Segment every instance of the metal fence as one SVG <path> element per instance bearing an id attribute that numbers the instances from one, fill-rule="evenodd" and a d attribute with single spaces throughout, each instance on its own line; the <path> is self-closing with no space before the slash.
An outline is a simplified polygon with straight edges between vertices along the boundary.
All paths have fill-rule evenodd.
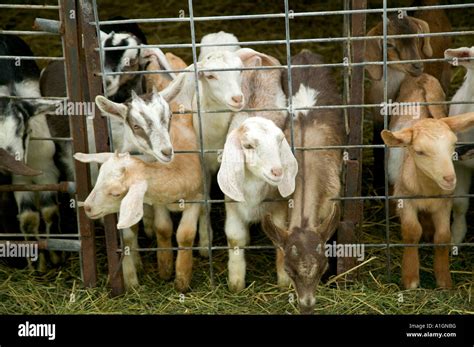
<path id="1" fill-rule="evenodd" d="M 104 52 L 124 49 L 120 47 L 102 47 L 97 40 L 101 27 L 109 24 L 144 23 L 189 23 L 190 32 L 189 43 L 177 44 L 152 44 L 126 48 L 158 48 L 162 49 L 187 48 L 192 50 L 193 63 L 197 63 L 197 49 L 206 46 L 197 42 L 195 23 L 259 19 L 283 19 L 285 23 L 285 40 L 248 41 L 240 42 L 240 46 L 249 46 L 265 52 L 266 45 L 284 45 L 286 50 L 286 61 L 279 67 L 244 68 L 239 70 L 281 69 L 290 71 L 304 66 L 291 65 L 292 45 L 309 43 L 340 43 L 347 61 L 309 66 L 343 68 L 343 104 L 302 108 L 293 108 L 290 72 L 288 80 L 289 97 L 287 107 L 280 109 L 245 109 L 241 112 L 278 111 L 288 111 L 291 129 L 293 129 L 293 116 L 296 110 L 335 108 L 342 109 L 345 115 L 348 140 L 348 145 L 305 148 L 294 146 L 292 132 L 290 145 L 293 151 L 324 150 L 344 150 L 348 159 L 344 161 L 344 185 L 341 199 L 344 209 L 337 235 L 337 243 L 357 243 L 360 229 L 363 223 L 363 201 L 383 199 L 385 211 L 385 243 L 364 243 L 365 247 L 386 249 L 386 271 L 390 281 L 391 248 L 411 245 L 390 242 L 390 200 L 427 198 L 427 196 L 395 196 L 389 194 L 388 178 L 385 177 L 384 196 L 362 195 L 362 149 L 384 148 L 386 160 L 388 151 L 385 145 L 363 144 L 363 128 L 364 110 L 381 106 L 377 104 L 367 104 L 364 100 L 364 66 L 369 65 L 381 65 L 383 69 L 384 99 L 387 103 L 387 69 L 392 64 L 410 64 L 419 61 L 429 63 L 447 60 L 441 58 L 395 61 L 387 61 L 387 43 L 389 38 L 401 38 L 473 35 L 474 31 L 462 29 L 439 33 L 387 35 L 387 14 L 402 11 L 422 11 L 438 9 L 451 9 L 474 8 L 474 3 L 467 3 L 431 6 L 389 7 L 385 0 L 380 8 L 367 8 L 367 0 L 342 0 L 343 10 L 311 12 L 295 12 L 291 10 L 291 0 L 281 0 L 285 12 L 265 14 L 210 16 L 194 16 L 193 0 L 188 0 L 187 16 L 176 17 L 117 20 L 100 20 L 97 0 L 60 0 L 60 6 L 40 6 L 62 12 L 64 58 L 66 62 L 68 81 L 68 98 L 74 101 L 91 101 L 105 90 L 105 82 L 101 77 L 109 75 L 166 73 L 170 71 L 146 71 L 104 72 Z M 301 17 L 316 17 L 320 16 L 343 16 L 343 31 L 342 36 L 323 38 L 295 39 L 291 37 L 291 19 Z M 105 221 L 105 226 L 110 282 L 115 295 L 123 291 L 120 266 L 123 249 L 119 245 L 115 216 L 108 216 Z M 96 116 L 94 123 L 97 152 L 108 151 L 112 139 L 105 119 Z M 90 182 L 85 165 L 76 163 L 77 199 L 82 202 L 90 190 Z M 82 211 L 78 211 L 82 241 L 82 249 L 92 247 L 83 253 L 91 254 L 95 252 L 92 242 L 85 244 L 84 240 L 93 239 L 93 226 Z M 373 39 L 381 39 L 383 43 L 383 60 L 378 62 L 365 62 L 365 41 Z M 72 121 L 71 124 L 75 151 L 87 150 L 84 121 Z M 367 14 L 380 14 L 383 21 L 383 36 L 366 36 L 366 18 Z M 174 70 L 175 73 L 194 73 L 197 101 L 197 113 L 199 120 L 204 113 L 218 113 L 226 110 L 210 111 L 200 108 L 198 76 L 198 71 L 227 71 L 227 69 L 212 70 Z M 338 258 L 337 263 L 338 273 L 343 273 L 357 264 L 355 258 Z M 213 262 L 213 251 L 226 249 L 230 247 L 209 244 L 209 271 L 212 284 L 214 279 Z M 224 204 L 224 199 L 211 199 L 206 193 L 203 200 L 184 202 L 204 204 L 208 215 L 212 204 Z M 204 154 L 217 152 L 223 149 L 204 149 L 201 130 L 199 155 L 205 172 Z M 421 105 L 465 103 L 473 104 L 472 99 L 459 102 L 448 101 L 429 103 L 420 103 Z M 51 34 L 46 32 L 4 31 L 2 33 L 21 34 Z M 64 16 L 72 10 L 79 14 L 75 20 L 69 20 Z M 244 249 L 270 249 L 274 246 L 248 246 Z M 139 248 L 140 252 L 161 250 L 165 248 Z M 418 247 L 435 247 L 435 243 L 421 243 Z M 384 114 L 384 127 L 388 128 L 388 116 Z M 462 246 L 473 247 L 474 243 L 463 243 Z M 94 281 L 86 280 L 89 284 L 95 283 L 95 272 L 93 272 Z M 430 196 L 430 198 L 445 198 L 448 196 Z M 75 70 L 83 72 L 78 76 L 74 75 Z M 23 5 L 24 9 L 39 7 Z M 207 181 L 203 180 L 205 194 Z M 3 9 L 11 5 L 0 5 Z M 196 250 L 200 247 L 189 247 Z M 48 57 L 35 57 L 39 59 Z"/>

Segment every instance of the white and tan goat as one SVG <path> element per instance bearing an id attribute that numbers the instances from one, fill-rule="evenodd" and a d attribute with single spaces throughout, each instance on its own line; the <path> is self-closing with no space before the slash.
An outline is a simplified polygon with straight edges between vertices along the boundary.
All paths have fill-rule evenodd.
<path id="1" fill-rule="evenodd" d="M 159 248 L 172 248 L 171 239 L 173 228 L 170 212 L 183 212 L 176 234 L 179 247 L 192 247 L 195 237 L 201 204 L 195 203 L 176 204 L 181 200 L 202 200 L 202 179 L 199 155 L 195 153 L 179 153 L 168 165 L 157 162 L 146 162 L 126 154 L 103 153 L 93 154 L 76 153 L 74 157 L 79 161 L 102 163 L 96 185 L 84 203 L 85 212 L 90 218 L 97 219 L 107 214 L 120 212 L 117 228 L 128 230 L 124 235 L 124 244 L 132 249 L 131 256 L 125 256 L 123 266 L 125 283 L 127 288 L 138 284 L 137 271 L 136 266 L 140 264 L 138 252 L 132 250 L 138 247 L 136 229 L 127 229 L 140 221 L 143 215 L 143 203 L 152 205 L 154 210 L 154 225 Z M 174 116 L 171 122 L 170 136 L 175 150 L 188 151 L 197 149 L 197 142 L 190 114 Z M 177 290 L 183 292 L 189 289 L 192 271 L 192 249 L 179 249 L 177 258 L 175 286 Z M 159 274 L 161 279 L 170 279 L 173 268 L 173 254 L 171 250 L 159 250 L 157 253 Z"/>
<path id="2" fill-rule="evenodd" d="M 265 215 L 270 214 L 272 222 L 280 228 L 285 228 L 287 219 L 287 201 L 265 201 L 289 196 L 293 193 L 295 186 L 295 179 L 297 172 L 297 162 L 281 129 L 270 120 L 259 117 L 250 117 L 229 133 L 225 143 L 221 164 L 218 174 L 218 182 L 219 186 L 226 196 L 226 212 L 225 231 L 230 249 L 228 265 L 229 287 L 230 291 L 239 291 L 245 288 L 246 263 L 244 247 L 248 245 L 250 240 L 249 229 L 249 224 L 261 222 Z M 282 254 L 277 252 L 277 267 L 278 283 L 283 286 L 289 285 L 289 279 L 283 267 Z"/>

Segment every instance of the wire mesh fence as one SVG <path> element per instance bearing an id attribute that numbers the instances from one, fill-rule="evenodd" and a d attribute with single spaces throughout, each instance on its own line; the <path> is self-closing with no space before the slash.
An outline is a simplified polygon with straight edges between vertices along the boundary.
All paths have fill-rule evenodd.
<path id="1" fill-rule="evenodd" d="M 206 154 L 222 152 L 222 148 L 205 148 L 201 120 L 203 114 L 222 113 L 230 110 L 206 110 L 201 107 L 199 77 L 199 72 L 262 70 L 277 69 L 288 72 L 288 96 L 286 108 L 244 109 L 240 111 L 255 114 L 265 111 L 283 111 L 288 113 L 290 133 L 290 145 L 293 152 L 302 151 L 335 150 L 347 152 L 350 159 L 362 164 L 362 149 L 383 149 L 385 158 L 385 172 L 388 172 L 388 147 L 383 144 L 363 144 L 364 111 L 379 108 L 381 104 L 367 103 L 364 99 L 364 80 L 355 78 L 356 69 L 362 75 L 366 66 L 381 66 L 383 73 L 383 103 L 388 104 L 388 70 L 391 65 L 400 64 L 450 62 L 444 58 L 425 58 L 406 60 L 388 60 L 388 41 L 394 39 L 428 38 L 473 35 L 474 31 L 463 28 L 442 32 L 392 35 L 388 33 L 388 15 L 393 14 L 406 15 L 406 12 L 419 11 L 462 9 L 474 8 L 474 3 L 464 3 L 443 5 L 388 7 L 387 0 L 376 8 L 366 8 L 367 4 L 364 0 L 342 1 L 342 10 L 296 12 L 292 10 L 292 0 L 281 0 L 283 10 L 275 13 L 208 16 L 195 15 L 193 0 L 188 0 L 183 16 L 163 18 L 143 18 L 112 20 L 103 20 L 100 16 L 100 1 L 95 0 L 89 1 L 84 0 L 80 2 L 92 8 L 91 18 L 83 17 L 84 24 L 92 27 L 96 35 L 94 49 L 100 60 L 94 75 L 101 78 L 101 89 L 107 91 L 105 77 L 110 76 L 165 74 L 172 72 L 193 74 L 197 108 L 185 112 L 196 114 L 199 121 L 199 150 L 176 151 L 177 156 L 183 153 L 198 153 L 202 162 L 203 188 L 204 198 L 200 200 L 186 200 L 183 204 L 192 204 L 197 203 L 203 205 L 209 219 L 212 206 L 217 204 L 232 203 L 223 199 L 211 198 L 208 194 L 205 161 Z M 162 49 L 191 49 L 192 64 L 196 67 L 198 62 L 198 48 L 212 46 L 228 46 L 232 43 L 224 43 L 208 45 L 199 43 L 196 33 L 196 25 L 200 23 L 215 23 L 216 30 L 228 21 L 261 20 L 284 20 L 284 39 L 241 41 L 238 45 L 264 51 L 270 45 L 284 46 L 285 54 L 280 66 L 269 66 L 233 69 L 203 69 L 155 71 L 142 70 L 132 71 L 105 71 L 105 59 L 107 52 L 135 49 L 157 48 Z M 358 128 L 348 128 L 348 134 L 360 132 L 359 140 L 351 142 L 351 135 L 348 144 L 340 146 L 301 147 L 295 146 L 293 137 L 294 115 L 298 110 L 343 109 L 347 124 L 354 110 L 358 110 Z M 421 195 L 399 196 L 391 194 L 388 176 L 384 180 L 383 195 L 363 194 L 360 186 L 363 172 L 357 171 L 357 176 L 352 176 L 345 160 L 344 165 L 344 184 L 353 188 L 345 189 L 339 200 L 345 203 L 376 201 L 384 201 L 385 243 L 363 243 L 364 247 L 386 249 L 386 266 L 389 279 L 390 273 L 391 249 L 399 247 L 433 247 L 447 245 L 452 246 L 473 247 L 474 243 L 466 242 L 458 244 L 437 244 L 429 242 L 417 244 L 393 243 L 392 239 L 390 202 L 408 199 L 443 199 L 457 197 L 465 197 L 472 198 L 474 194 L 425 196 Z M 344 103 L 338 105 L 318 105 L 311 107 L 294 107 L 293 98 L 291 70 L 306 67 L 341 69 L 343 73 L 342 86 Z M 103 47 L 98 39 L 101 30 L 108 25 L 127 24 L 189 23 L 189 36 L 181 37 L 187 43 L 142 44 L 138 46 L 116 47 Z M 292 38 L 292 20 L 299 18 L 318 18 L 322 16 L 342 16 L 345 22 L 343 30 L 330 37 Z M 291 65 L 291 57 L 306 44 L 324 44 L 322 43 L 340 44 L 345 59 L 342 62 L 312 65 Z M 380 15 L 383 23 L 383 34 L 374 36 L 354 34 L 351 24 L 357 16 L 364 19 L 369 14 Z M 382 61 L 359 61 L 353 57 L 363 54 L 367 40 L 381 40 L 383 56 Z M 20 5 L 0 4 L 0 8 L 13 8 L 29 10 L 42 9 L 57 11 L 65 8 L 61 1 L 59 6 L 39 5 Z M 210 279 L 212 283 L 214 277 L 213 252 L 219 250 L 233 250 L 235 247 L 215 245 L 211 242 L 208 249 Z M 0 30 L 0 34 L 9 35 L 58 35 L 50 32 L 23 30 Z M 0 59 L 25 59 L 59 61 L 68 60 L 64 57 L 54 57 L 40 56 L 34 57 L 2 56 Z M 457 101 L 420 102 L 420 106 L 437 105 L 474 104 L 474 100 Z M 133 249 L 139 252 L 188 249 L 201 250 L 200 246 L 182 248 L 178 247 L 167 248 L 151 247 Z M 249 245 L 241 248 L 250 250 L 273 249 L 273 245 Z M 31 138 L 32 141 L 52 140 L 57 141 L 73 141 L 74 137 L 66 138 L 53 137 L 49 138 Z M 108 249 L 108 253 L 124 254 L 123 238 L 121 234 L 122 246 Z M 107 123 L 109 143 L 113 148 L 111 125 L 109 119 Z M 361 224 L 355 224 L 350 231 L 357 238 Z M 389 128 L 389 116 L 384 114 L 384 130 Z M 24 236 L 22 234 L 8 233 L 0 237 Z M 357 219 L 363 221 L 363 212 L 360 208 Z M 474 144 L 474 142 L 458 142 L 458 146 Z M 57 234 L 53 236 L 71 237 L 71 234 Z M 354 205 L 345 205 L 346 209 L 354 208 Z M 212 240 L 210 228 L 207 236 Z M 473 58 L 460 58 L 460 60 L 468 60 Z M 49 237 L 42 233 L 39 237 Z M 358 102 L 352 103 L 355 98 Z"/>

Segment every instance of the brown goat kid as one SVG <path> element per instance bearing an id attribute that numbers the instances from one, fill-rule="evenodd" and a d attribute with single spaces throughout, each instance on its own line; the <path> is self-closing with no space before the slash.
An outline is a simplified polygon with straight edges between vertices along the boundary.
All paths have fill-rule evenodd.
<path id="1" fill-rule="evenodd" d="M 431 196 L 452 194 L 456 185 L 456 177 L 452 160 L 457 138 L 455 133 L 474 126 L 474 112 L 447 118 L 444 105 L 420 106 L 419 114 L 391 115 L 390 130 L 382 130 L 381 135 L 387 146 L 404 148 L 391 148 L 389 154 L 388 173 L 390 182 L 394 187 L 394 196 Z M 451 238 L 450 217 L 453 199 L 449 198 L 427 198 L 425 199 L 404 199 L 402 204 L 398 206 L 397 212 L 400 217 L 403 243 L 417 245 L 422 237 L 432 238 L 435 244 L 448 244 Z M 402 84 L 397 101 L 407 103 L 444 101 L 444 93 L 438 80 L 426 73 L 418 77 L 407 77 Z M 410 289 L 419 287 L 419 267 L 418 246 L 409 246 L 404 249 L 402 264 L 402 283 L 405 288 Z M 443 288 L 451 288 L 451 278 L 449 270 L 449 246 L 436 246 L 435 251 L 434 269 L 437 285 Z"/>
<path id="2" fill-rule="evenodd" d="M 296 156 L 299 168 L 296 180 L 296 186 L 293 198 L 295 206 L 290 209 L 290 222 L 288 231 L 280 229 L 267 217 L 263 225 L 264 230 L 274 243 L 284 254 L 284 267 L 292 281 L 297 293 L 301 313 L 309 314 L 313 312 L 315 302 L 314 291 L 328 266 L 328 260 L 325 254 L 325 245 L 336 229 L 339 223 L 339 204 L 330 200 L 339 196 L 341 187 L 340 176 L 342 164 L 341 150 L 327 150 L 297 151 Z M 335 109 L 297 110 L 294 125 L 295 146 L 308 147 L 343 145 L 345 141 L 344 119 L 341 111 Z M 292 70 L 293 99 L 295 108 L 312 107 L 316 105 L 337 105 L 341 102 L 331 70 L 327 68 L 306 67 Z M 293 57 L 291 62 L 295 65 L 323 64 L 321 56 L 305 50 Z M 286 73 L 283 77 L 283 86 L 287 90 L 288 78 Z"/>
<path id="3" fill-rule="evenodd" d="M 416 11 L 413 16 L 428 23 L 431 33 L 448 32 L 452 32 L 452 27 L 449 19 L 444 9 L 438 9 L 434 10 L 424 10 Z M 437 78 L 441 84 L 445 93 L 448 93 L 451 80 L 451 66 L 445 62 L 441 61 L 439 62 L 425 63 L 424 71 L 429 74 Z M 444 58 L 444 51 L 452 47 L 453 40 L 451 36 L 435 36 L 430 38 L 430 42 L 432 49 L 432 54 L 431 58 Z M 414 5 L 419 6 L 431 6 L 440 4 L 440 0 L 421 0 L 415 1 Z M 423 58 L 430 58 L 430 56 L 426 56 Z"/>
<path id="4" fill-rule="evenodd" d="M 433 53 L 429 37 L 420 38 L 414 37 L 400 39 L 388 38 L 387 47 L 387 61 L 421 60 L 422 56 L 427 57 L 431 57 Z M 387 101 L 395 100 L 399 91 L 402 81 L 409 75 L 414 77 L 419 76 L 423 73 L 424 66 L 422 62 L 414 62 L 416 63 L 400 64 L 401 63 L 387 65 Z M 419 19 L 405 15 L 399 18 L 398 14 L 388 15 L 387 31 L 388 35 L 415 34 L 425 34 L 430 32 L 428 23 Z M 367 102 L 371 104 L 381 104 L 384 100 L 384 92 L 383 69 L 383 65 L 366 65 L 366 69 L 371 80 L 371 84 L 367 97 Z M 370 62 L 379 62 L 383 61 L 383 39 L 367 40 L 366 47 L 365 61 Z M 374 149 L 374 186 L 377 190 L 384 186 L 383 164 L 384 160 L 384 151 L 379 149 Z M 376 107 L 372 111 L 373 131 L 373 144 L 381 144 L 380 132 L 384 127 L 384 118 L 380 112 L 380 108 Z M 383 22 L 380 22 L 368 32 L 366 36 L 379 36 L 383 35 Z"/>

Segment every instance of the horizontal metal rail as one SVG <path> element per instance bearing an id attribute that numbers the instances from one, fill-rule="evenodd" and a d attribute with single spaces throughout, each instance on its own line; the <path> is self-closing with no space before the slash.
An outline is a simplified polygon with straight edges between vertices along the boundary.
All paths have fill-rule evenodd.
<path id="1" fill-rule="evenodd" d="M 73 139 L 69 137 L 30 137 L 29 140 L 32 141 L 41 141 L 46 140 L 62 142 L 71 142 Z"/>
<path id="2" fill-rule="evenodd" d="M 383 244 L 365 243 L 356 243 L 353 245 L 360 246 L 364 246 L 364 248 L 379 248 L 383 249 L 388 247 L 392 248 L 403 247 L 421 247 L 419 248 L 428 247 L 441 247 L 450 246 L 448 247 L 461 246 L 474 247 L 474 243 L 442 243 L 438 244 L 432 243 L 423 243 L 417 244 L 397 243 Z M 188 250 L 197 250 L 210 249 L 207 247 L 194 246 L 190 247 L 152 247 L 134 248 L 130 248 L 130 251 L 144 252 L 173 250 L 171 251 Z M 212 246 L 211 248 L 213 251 L 218 250 L 232 250 L 236 251 L 241 250 L 267 250 L 276 249 L 277 247 L 270 245 L 251 245 L 247 246 L 238 247 L 222 246 Z M 117 249 L 116 252 L 119 253 L 125 252 L 121 249 Z M 331 243 L 327 243 L 328 246 L 332 245 Z"/>
<path id="3" fill-rule="evenodd" d="M 69 240 L 51 239 L 48 240 L 26 241 L 14 241 L 8 240 L 6 241 L 0 240 L 0 245 L 25 245 L 36 246 L 40 250 L 60 251 L 79 252 L 81 248 L 81 240 Z"/>
<path id="4" fill-rule="evenodd" d="M 231 20 L 274 19 L 278 18 L 285 19 L 285 13 L 275 13 L 273 14 L 238 15 L 212 16 L 193 17 L 193 22 L 220 21 Z M 380 8 L 376 9 L 346 10 L 323 11 L 313 12 L 295 12 L 290 15 L 294 18 L 303 17 L 311 17 L 335 15 L 358 14 L 376 14 L 383 13 L 385 9 Z M 105 25 L 134 23 L 158 23 L 189 22 L 191 21 L 190 17 L 172 17 L 170 18 L 155 18 L 137 19 L 115 20 L 98 21 L 97 23 L 101 26 Z M 422 6 L 396 7 L 387 9 L 387 12 L 410 11 L 426 10 L 445 9 L 462 9 L 474 7 L 474 3 L 469 4 L 454 4 L 444 5 Z M 88 24 L 97 25 L 93 20 Z"/>
<path id="5" fill-rule="evenodd" d="M 50 234 L 42 233 L 34 234 L 14 233 L 0 233 L 0 239 L 7 237 L 22 237 L 24 238 L 25 236 L 32 237 L 46 237 L 44 238 L 51 237 L 72 238 L 77 238 L 81 236 L 81 235 L 76 233 L 74 234 L 66 234 L 62 233 L 58 234 Z"/>
<path id="6" fill-rule="evenodd" d="M 292 44 L 326 43 L 333 43 L 338 42 L 345 43 L 348 41 L 356 41 L 379 40 L 383 39 L 383 35 L 378 35 L 374 36 L 365 36 L 343 37 L 319 38 L 289 39 L 289 43 Z M 429 33 L 405 34 L 387 35 L 387 39 L 398 39 L 409 38 L 430 37 L 453 36 L 474 35 L 474 31 L 457 31 Z M 181 44 L 152 44 L 146 45 L 126 46 L 129 49 L 160 48 L 160 49 L 167 48 L 192 48 L 192 44 L 186 43 Z M 275 45 L 285 45 L 287 40 L 259 40 L 257 41 L 245 41 L 239 42 L 239 45 L 244 46 Z M 204 44 L 196 43 L 196 47 L 234 46 L 235 46 L 235 43 Z M 104 47 L 103 52 L 108 51 L 123 50 L 125 46 L 116 46 L 114 47 Z M 99 50 L 99 47 L 94 49 Z"/>
<path id="7" fill-rule="evenodd" d="M 10 56 L 0 55 L 0 60 L 45 60 L 64 61 L 64 57 L 59 57 L 39 56 Z M 0 33 L 1 35 L 1 31 Z"/>
<path id="8" fill-rule="evenodd" d="M 43 31 L 39 31 L 19 30 L 0 30 L 0 34 L 9 35 L 16 35 L 43 36 L 57 36 L 60 34 L 51 32 Z"/>
<path id="9" fill-rule="evenodd" d="M 39 5 L 19 4 L 0 4 L 0 9 L 19 9 L 46 10 L 56 10 L 56 12 L 59 8 L 59 6 L 55 5 Z"/>
<path id="10" fill-rule="evenodd" d="M 28 191 L 54 191 L 73 194 L 75 193 L 75 182 L 61 182 L 56 184 L 18 184 L 0 185 L 0 192 Z"/>

